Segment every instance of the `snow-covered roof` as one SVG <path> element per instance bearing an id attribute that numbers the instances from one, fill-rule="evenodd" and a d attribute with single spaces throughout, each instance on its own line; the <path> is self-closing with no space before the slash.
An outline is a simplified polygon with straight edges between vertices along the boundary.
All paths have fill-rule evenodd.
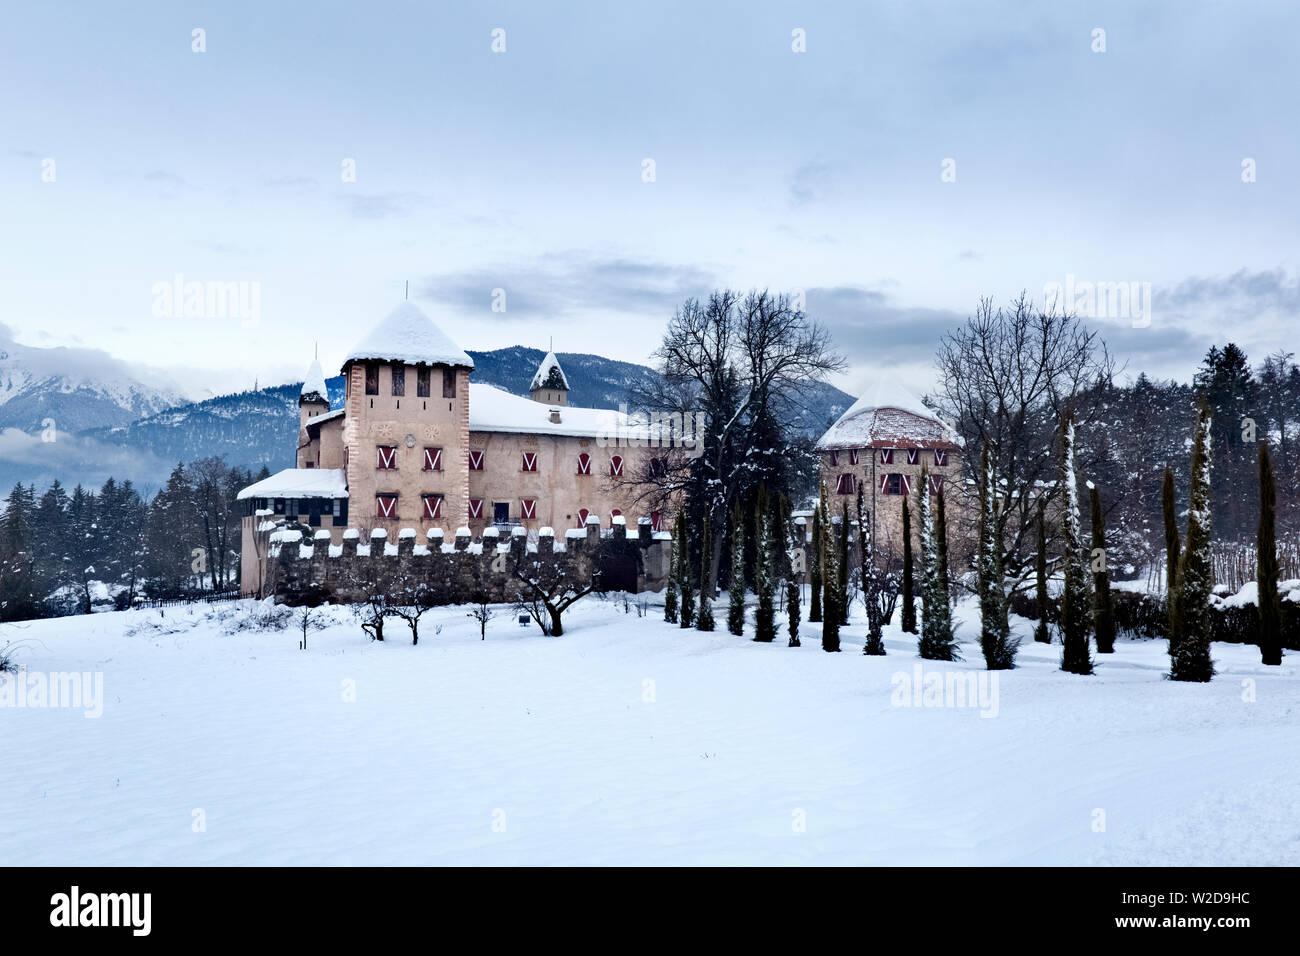
<path id="1" fill-rule="evenodd" d="M 867 446 L 902 447 L 959 447 L 959 439 L 945 423 L 908 389 L 891 376 L 881 378 L 848 409 L 817 442 L 818 449 Z"/>
<path id="2" fill-rule="evenodd" d="M 323 401 L 328 405 L 329 401 L 325 378 L 318 360 L 313 360 L 306 374 L 300 395 L 300 401 L 312 400 Z"/>
<path id="3" fill-rule="evenodd" d="M 345 407 L 309 417 L 304 424 L 308 427 L 315 426 L 344 415 L 346 411 Z"/>
<path id="4" fill-rule="evenodd" d="M 469 397 L 469 427 L 471 431 L 490 431 L 607 438 L 612 443 L 621 436 L 647 438 L 651 431 L 649 424 L 633 422 L 629 416 L 613 410 L 553 406 L 511 394 L 488 384 L 471 382 Z M 551 421 L 552 411 L 558 411 L 560 419 L 558 423 Z"/>
<path id="5" fill-rule="evenodd" d="M 553 351 L 549 351 L 540 365 L 531 383 L 530 389 L 534 390 L 541 389 L 569 389 L 569 384 L 557 357 Z"/>
<path id="6" fill-rule="evenodd" d="M 348 496 L 345 472 L 341 469 L 305 469 L 292 468 L 286 469 L 241 490 L 236 497 L 240 500 L 259 497 L 305 498 L 309 497 L 344 498 Z"/>
<path id="7" fill-rule="evenodd" d="M 365 336 L 348 354 L 344 361 L 366 360 L 399 361 L 414 364 L 442 364 L 473 368 L 474 362 L 431 319 L 412 303 L 403 302 Z"/>

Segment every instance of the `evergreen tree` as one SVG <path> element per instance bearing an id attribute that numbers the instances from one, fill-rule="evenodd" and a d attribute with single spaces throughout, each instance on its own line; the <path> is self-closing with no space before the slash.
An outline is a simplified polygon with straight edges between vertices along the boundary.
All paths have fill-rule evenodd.
<path id="1" fill-rule="evenodd" d="M 678 539 L 677 545 L 680 556 L 678 563 L 679 571 L 678 589 L 680 594 L 680 627 L 684 629 L 693 627 L 695 620 L 695 604 L 692 565 L 690 558 L 689 536 L 687 508 L 683 507 L 679 513 L 677 525 Z"/>
<path id="2" fill-rule="evenodd" d="M 743 635 L 744 625 L 745 578 L 744 573 L 744 525 L 738 501 L 729 512 L 729 526 L 731 563 L 728 586 L 728 605 L 727 626 L 730 633 L 738 636 Z"/>
<path id="3" fill-rule="evenodd" d="M 842 501 L 841 513 L 837 539 L 838 559 L 837 563 L 838 577 L 836 585 L 837 607 L 841 626 L 847 625 L 849 613 L 848 568 L 851 558 L 849 545 L 851 532 L 847 507 L 847 501 Z"/>
<path id="4" fill-rule="evenodd" d="M 674 525 L 674 541 L 670 557 L 670 569 L 665 590 L 664 619 L 666 623 L 678 623 L 678 584 L 680 576 L 679 564 L 680 560 L 680 552 L 677 543 L 677 530 Z"/>
<path id="5" fill-rule="evenodd" d="M 823 579 L 822 586 L 823 621 L 822 638 L 822 649 L 827 652 L 838 652 L 840 648 L 839 632 L 841 615 L 836 596 L 839 574 L 837 559 L 837 535 L 829 516 L 825 488 L 823 484 L 819 505 L 819 517 L 821 528 L 822 549 L 821 562 Z"/>
<path id="6" fill-rule="evenodd" d="M 1037 510 L 1036 595 L 1039 617 L 1035 630 L 1035 642 L 1050 643 L 1051 639 L 1048 624 L 1050 602 L 1047 583 L 1046 520 L 1044 501 L 1040 498 Z"/>
<path id="7" fill-rule="evenodd" d="M 912 542 L 910 510 L 906 498 L 902 504 L 903 567 L 902 586 L 901 628 L 904 632 L 917 633 L 917 618 L 915 606 L 915 581 L 914 558 Z"/>
<path id="8" fill-rule="evenodd" d="M 6 500 L 3 518 L 0 522 L 0 620 L 21 620 L 40 616 L 40 598 L 44 595 L 38 595 L 37 555 L 34 523 L 35 513 L 35 486 L 25 486 L 20 482 L 14 486 Z"/>
<path id="9" fill-rule="evenodd" d="M 918 644 L 918 655 L 926 659 L 949 661 L 959 660 L 953 629 L 948 595 L 942 592 L 938 553 L 938 532 L 931 508 L 928 470 L 923 467 L 918 488 L 919 576 L 921 583 L 921 632 Z"/>
<path id="10" fill-rule="evenodd" d="M 710 632 L 716 628 L 712 608 L 712 596 L 709 592 L 708 583 L 711 579 L 710 574 L 710 563 L 713 551 L 712 546 L 712 523 L 706 513 L 701 540 L 701 567 L 699 580 L 700 585 L 697 614 L 695 624 L 696 630 Z"/>
<path id="11" fill-rule="evenodd" d="M 1260 648 L 1262 663 L 1266 665 L 1280 665 L 1282 661 L 1280 602 L 1278 583 L 1279 571 L 1275 533 L 1276 484 L 1267 443 L 1260 441 L 1259 448 L 1260 519 L 1257 540 L 1257 583 L 1260 624 L 1258 644 Z"/>
<path id="12" fill-rule="evenodd" d="M 989 671 L 1014 668 L 1014 658 L 1020 642 L 1011 639 L 1007 613 L 1002 564 L 1003 550 L 998 534 L 996 508 L 996 485 L 990 448 L 987 441 L 983 448 L 979 486 L 980 499 L 979 548 L 977 571 L 981 618 L 981 649 Z"/>
<path id="13" fill-rule="evenodd" d="M 1208 682 L 1213 675 L 1210 647 L 1211 635 L 1210 598 L 1212 592 L 1211 535 L 1212 448 L 1211 433 L 1212 416 L 1208 407 L 1201 405 L 1197 416 L 1192 459 L 1187 532 L 1178 567 L 1170 646 L 1172 680 Z"/>
<path id="14" fill-rule="evenodd" d="M 824 547 L 820 504 L 813 510 L 810 554 L 808 559 L 810 591 L 810 622 L 821 622 L 823 618 L 822 601 L 822 555 Z"/>
<path id="15" fill-rule="evenodd" d="M 766 486 L 760 485 L 755 498 L 755 526 L 757 538 L 756 563 L 756 587 L 758 600 L 755 617 L 755 642 L 772 642 L 775 637 L 774 610 L 775 582 L 773 563 L 773 546 L 770 521 L 768 513 L 769 501 Z"/>
<path id="16" fill-rule="evenodd" d="M 1094 586 L 1093 607 L 1096 646 L 1098 653 L 1113 653 L 1116 636 L 1116 622 L 1114 598 L 1111 592 L 1107 558 L 1105 527 L 1099 492 L 1095 484 L 1089 482 L 1091 508 L 1093 581 Z"/>
<path id="17" fill-rule="evenodd" d="M 951 589 L 945 495 L 941 487 L 937 494 L 936 556 L 939 578 L 940 590 L 947 603 L 951 595 Z"/>
<path id="18" fill-rule="evenodd" d="M 1178 565 L 1181 546 L 1176 517 L 1175 488 L 1175 477 L 1172 468 L 1165 466 L 1162 488 L 1162 508 L 1165 536 L 1166 572 L 1165 580 L 1166 588 L 1166 611 L 1172 620 Z"/>
<path id="19" fill-rule="evenodd" d="M 1087 564 L 1082 547 L 1076 475 L 1074 468 L 1075 430 L 1073 414 L 1067 411 L 1062 424 L 1062 432 L 1059 482 L 1062 490 L 1062 563 L 1064 580 L 1061 598 L 1060 623 L 1063 647 L 1061 670 L 1077 674 L 1091 674 L 1093 668 L 1089 640 L 1090 622 Z"/>

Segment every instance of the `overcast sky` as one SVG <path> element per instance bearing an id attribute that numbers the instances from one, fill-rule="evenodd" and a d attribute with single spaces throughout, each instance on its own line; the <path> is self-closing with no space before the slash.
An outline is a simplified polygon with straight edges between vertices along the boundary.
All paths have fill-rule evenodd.
<path id="1" fill-rule="evenodd" d="M 936 340 L 987 295 L 1002 301 L 1053 282 L 1149 282 L 1155 296 L 1149 324 L 1097 319 L 1129 370 L 1186 378 L 1210 344 L 1235 339 L 1255 361 L 1295 342 L 1300 314 L 1300 66 L 1300 3 L 655 2 L 171 3 L 10 5 L 0 35 L 0 318 L 19 343 L 103 350 L 127 362 L 169 368 L 187 390 L 299 379 L 316 343 L 330 373 L 362 331 L 402 299 L 404 289 L 466 349 L 523 344 L 646 362 L 676 304 L 719 285 L 805 291 L 809 313 L 830 325 L 853 370 L 838 383 L 854 392 L 886 365 L 926 390 Z M 261 283 L 258 321 L 156 314 L 156 284 L 187 281 Z M 492 52 L 494 28 L 505 30 L 505 52 Z M 505 289 L 505 312 L 493 311 L 493 289 Z M 1256 182 L 1242 182 L 1245 159 L 1254 160 Z M 192 51 L 200 27 L 207 52 Z"/>

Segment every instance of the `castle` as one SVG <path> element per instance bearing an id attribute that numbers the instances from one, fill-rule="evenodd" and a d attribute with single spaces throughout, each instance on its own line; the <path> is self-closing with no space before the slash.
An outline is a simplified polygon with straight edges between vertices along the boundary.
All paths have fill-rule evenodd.
<path id="1" fill-rule="evenodd" d="M 624 529 L 629 519 L 657 534 L 664 519 L 636 477 L 648 473 L 658 452 L 647 431 L 618 412 L 571 407 L 567 379 L 553 351 L 547 354 L 530 384 L 531 399 L 471 381 L 474 361 L 409 301 L 396 308 L 349 352 L 343 363 L 344 406 L 331 410 L 320 363 L 311 363 L 299 399 L 299 426 L 295 465 L 238 492 L 242 508 L 242 579 L 244 590 L 262 593 L 268 574 L 267 534 L 277 521 L 297 522 L 328 533 L 330 545 L 340 549 L 347 529 L 396 541 L 403 529 L 418 530 L 420 538 L 483 539 L 485 531 L 523 534 L 535 543 L 544 530 Z"/>

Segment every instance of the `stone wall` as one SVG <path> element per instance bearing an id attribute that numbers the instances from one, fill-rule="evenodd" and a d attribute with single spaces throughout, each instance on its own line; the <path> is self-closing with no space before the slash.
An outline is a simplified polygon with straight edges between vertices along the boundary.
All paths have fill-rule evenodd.
<path id="1" fill-rule="evenodd" d="M 428 529 L 421 544 L 414 528 L 402 528 L 394 545 L 384 529 L 374 529 L 365 543 L 356 528 L 345 531 L 341 545 L 330 544 L 330 531 L 291 526 L 264 533 L 268 567 L 267 591 L 279 602 L 293 604 L 325 600 L 337 603 L 357 603 L 376 590 L 398 594 L 417 582 L 427 586 L 431 602 L 438 605 L 466 603 L 482 592 L 492 604 L 513 602 L 525 586 L 519 576 L 545 579 L 560 576 L 586 584 L 598 568 L 604 568 L 607 582 L 619 569 L 634 574 L 636 590 L 659 590 L 665 585 L 669 573 L 672 542 L 667 532 L 653 533 L 648 523 L 641 523 L 631 536 L 622 522 L 604 533 L 594 521 L 584 529 L 573 529 L 557 540 L 552 529 L 543 527 L 532 542 L 524 528 L 518 528 L 506 538 L 489 527 L 476 543 L 465 527 L 448 543 L 439 528 Z"/>

